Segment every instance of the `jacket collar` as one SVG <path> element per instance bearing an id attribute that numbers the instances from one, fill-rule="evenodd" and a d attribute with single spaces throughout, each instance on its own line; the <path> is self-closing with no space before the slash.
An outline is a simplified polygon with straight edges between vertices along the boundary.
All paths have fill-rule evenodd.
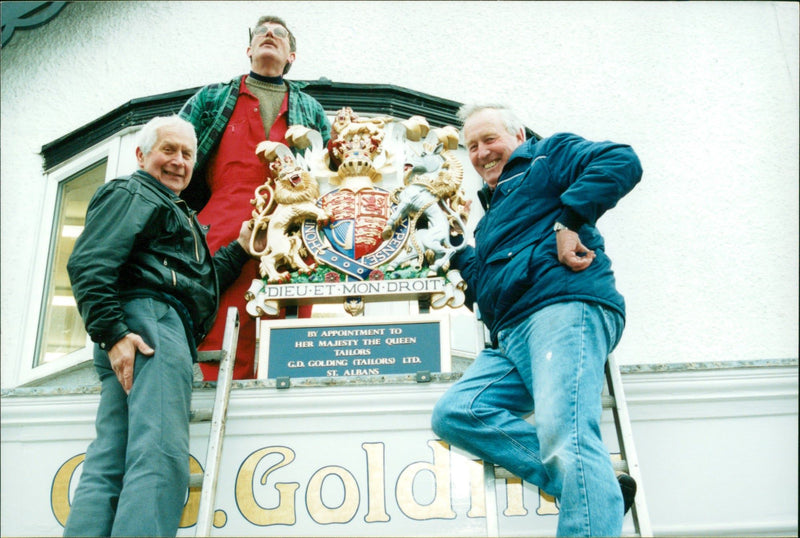
<path id="1" fill-rule="evenodd" d="M 533 148 L 537 141 L 535 138 L 530 138 L 525 141 L 512 152 L 506 165 L 506 168 L 508 168 L 509 164 L 516 159 L 521 158 L 532 158 L 534 155 L 534 150 Z"/>
<path id="2" fill-rule="evenodd" d="M 153 176 L 147 172 L 141 169 L 137 169 L 132 176 L 139 180 L 143 184 L 148 186 L 152 189 L 168 197 L 169 199 L 174 201 L 179 198 L 176 194 L 164 185 Z"/>
<path id="3" fill-rule="evenodd" d="M 534 138 L 530 138 L 524 142 L 513 151 L 508 160 L 498 180 L 498 186 L 506 179 L 515 174 L 514 167 L 518 159 L 524 159 L 526 162 L 534 157 L 534 151 L 533 147 L 538 140 Z M 484 210 L 488 210 L 494 190 L 484 183 L 482 187 L 478 192 L 478 198 Z"/>
<path id="4" fill-rule="evenodd" d="M 301 81 L 286 79 L 284 77 L 283 81 L 291 91 L 299 90 L 306 87 L 309 83 L 305 81 Z M 241 75 L 231 80 L 231 82 L 234 86 L 239 87 L 243 85 L 242 83 L 249 73 Z"/>
<path id="5" fill-rule="evenodd" d="M 490 204 L 493 192 L 489 185 L 484 183 L 482 187 L 477 193 L 479 201 L 484 211 L 488 211 Z"/>

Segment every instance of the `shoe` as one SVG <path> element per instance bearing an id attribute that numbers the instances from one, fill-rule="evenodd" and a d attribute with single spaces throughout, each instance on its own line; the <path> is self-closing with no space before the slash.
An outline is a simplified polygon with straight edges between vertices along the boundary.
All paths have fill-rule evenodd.
<path id="1" fill-rule="evenodd" d="M 617 476 L 622 494 L 624 505 L 624 514 L 627 514 L 633 504 L 635 495 L 637 490 L 637 485 L 635 480 L 629 475 L 624 473 Z"/>

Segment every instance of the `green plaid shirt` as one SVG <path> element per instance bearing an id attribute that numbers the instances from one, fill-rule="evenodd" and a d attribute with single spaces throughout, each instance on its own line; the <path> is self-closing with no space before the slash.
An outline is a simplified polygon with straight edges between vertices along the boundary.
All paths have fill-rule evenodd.
<path id="1" fill-rule="evenodd" d="M 229 82 L 206 85 L 190 98 L 180 111 L 179 116 L 194 124 L 198 139 L 196 168 L 204 167 L 222 135 L 235 107 L 243 77 L 238 76 Z M 330 137 L 330 124 L 320 103 L 309 95 L 300 91 L 305 83 L 286 80 L 288 86 L 289 96 L 288 125 L 291 126 L 300 124 L 316 130 L 321 134 L 325 145 Z"/>

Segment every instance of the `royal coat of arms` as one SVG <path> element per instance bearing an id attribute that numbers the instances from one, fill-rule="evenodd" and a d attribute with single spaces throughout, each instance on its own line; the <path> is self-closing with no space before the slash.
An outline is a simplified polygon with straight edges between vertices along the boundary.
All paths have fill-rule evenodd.
<path id="1" fill-rule="evenodd" d="M 319 133 L 302 126 L 292 126 L 285 137 L 295 151 L 282 144 L 266 141 L 258 145 L 255 152 L 270 168 L 265 183 L 254 192 L 252 222 L 254 231 L 250 247 L 251 254 L 260 258 L 261 281 L 254 281 L 247 298 L 250 315 L 272 314 L 278 308 L 272 297 L 285 297 L 279 286 L 438 279 L 433 287 L 415 282 L 415 287 L 427 291 L 434 290 L 431 305 L 458 307 L 464 303 L 464 283 L 457 271 L 450 269 L 450 258 L 464 246 L 464 229 L 469 207 L 461 188 L 463 169 L 453 151 L 458 147 L 458 132 L 453 126 L 431 129 L 424 117 L 415 116 L 403 121 L 388 117 L 361 117 L 346 107 L 335 115 L 330 142 L 324 147 Z M 362 288 L 344 284 L 342 293 L 348 300 Z M 255 244 L 262 244 L 266 234 L 266 248 L 258 249 Z M 334 292 L 314 290 L 315 294 Z"/>

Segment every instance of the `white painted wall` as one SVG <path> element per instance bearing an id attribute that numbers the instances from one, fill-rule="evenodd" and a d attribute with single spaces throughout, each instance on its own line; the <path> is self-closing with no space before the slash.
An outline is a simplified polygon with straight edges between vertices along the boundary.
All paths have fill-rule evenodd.
<path id="1" fill-rule="evenodd" d="M 37 315 L 41 292 L 32 288 L 33 259 L 49 238 L 38 236 L 39 222 L 52 216 L 52 207 L 43 207 L 45 187 L 39 153 L 41 147 L 134 98 L 225 80 L 248 69 L 246 29 L 262 14 L 273 13 L 285 18 L 298 39 L 298 59 L 290 75 L 298 80 L 325 77 L 338 82 L 389 83 L 457 101 L 498 100 L 512 103 L 529 126 L 543 136 L 570 130 L 591 139 L 609 139 L 632 144 L 644 162 L 645 176 L 640 186 L 599 222 L 628 304 L 628 328 L 616 355 L 620 363 L 726 361 L 798 357 L 798 7 L 797 3 L 745 2 L 652 3 L 648 2 L 458 2 L 143 2 L 71 3 L 51 22 L 32 30 L 19 30 L 2 51 L 1 119 L 2 341 L 2 386 L 12 385 L 23 350 L 22 327 Z"/>

